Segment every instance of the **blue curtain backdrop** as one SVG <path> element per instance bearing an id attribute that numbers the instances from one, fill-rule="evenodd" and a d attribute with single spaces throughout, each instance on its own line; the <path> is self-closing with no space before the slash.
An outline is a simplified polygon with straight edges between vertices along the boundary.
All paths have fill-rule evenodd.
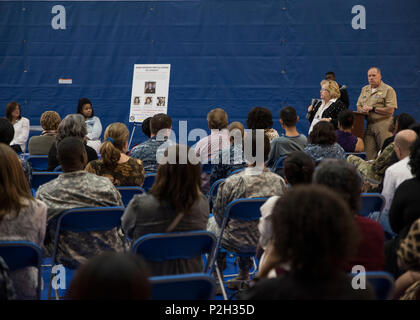
<path id="1" fill-rule="evenodd" d="M 254 106 L 265 106 L 272 110 L 276 127 L 280 131 L 279 112 L 282 106 L 291 105 L 296 108 L 301 119 L 298 128 L 306 134 L 308 125 L 305 114 L 312 97 L 319 97 L 319 85 L 326 71 L 335 71 L 339 83 L 347 85 L 352 110 L 362 87 L 367 84 L 367 71 L 370 66 L 381 67 L 384 82 L 396 88 L 399 109 L 397 113 L 408 112 L 420 119 L 420 0 L 351 0 L 347 1 L 329 0 L 244 0 L 134 1 L 1 1 L 0 6 L 0 101 L 4 112 L 7 102 L 15 100 L 21 103 L 24 116 L 28 117 L 33 125 L 39 125 L 40 116 L 44 110 L 56 110 L 62 117 L 75 112 L 78 98 L 87 97 L 91 99 L 95 113 L 101 118 L 104 127 L 115 121 L 125 122 L 132 129 L 128 120 L 134 64 L 153 63 L 171 64 L 168 113 L 174 121 L 174 129 L 178 135 L 178 120 L 188 120 L 188 128 L 207 128 L 206 113 L 214 107 L 223 107 L 228 113 L 230 121 L 242 121 L 245 125 L 247 112 Z M 50 23 L 56 14 L 50 12 L 55 5 L 63 5 L 66 11 L 66 30 L 54 30 Z M 351 22 L 354 16 L 351 11 L 355 5 L 362 5 L 366 10 L 366 29 L 353 30 Z M 71 78 L 73 83 L 69 85 L 58 85 L 58 78 Z M 141 129 L 137 129 L 134 143 L 142 139 Z"/>

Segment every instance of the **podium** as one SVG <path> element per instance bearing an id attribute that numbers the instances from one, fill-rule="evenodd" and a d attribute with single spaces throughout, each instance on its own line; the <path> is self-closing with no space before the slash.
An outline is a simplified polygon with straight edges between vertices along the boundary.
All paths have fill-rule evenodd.
<path id="1" fill-rule="evenodd" d="M 354 117 L 354 121 L 353 125 L 352 132 L 355 136 L 360 138 L 363 139 L 364 135 L 364 130 L 365 130 L 364 126 L 365 118 L 365 114 L 357 111 L 353 111 Z"/>

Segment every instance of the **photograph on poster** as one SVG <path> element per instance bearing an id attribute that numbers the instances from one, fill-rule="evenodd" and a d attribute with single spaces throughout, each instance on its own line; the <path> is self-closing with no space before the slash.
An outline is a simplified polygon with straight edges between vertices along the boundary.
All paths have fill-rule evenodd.
<path id="1" fill-rule="evenodd" d="M 145 98 L 145 105 L 151 105 L 152 103 L 152 97 L 148 96 Z"/>
<path id="2" fill-rule="evenodd" d="M 165 106 L 165 97 L 157 97 L 157 106 Z"/>
<path id="3" fill-rule="evenodd" d="M 133 104 L 135 105 L 139 105 L 140 103 L 140 97 L 137 96 L 135 97 L 134 98 Z"/>
<path id="4" fill-rule="evenodd" d="M 156 82 L 145 82 L 145 89 L 144 93 L 149 94 L 154 94 L 156 91 Z"/>

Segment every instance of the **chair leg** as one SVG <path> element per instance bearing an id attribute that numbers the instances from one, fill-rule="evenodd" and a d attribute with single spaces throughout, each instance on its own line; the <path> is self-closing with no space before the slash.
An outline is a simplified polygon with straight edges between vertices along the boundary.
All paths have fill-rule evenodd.
<path id="1" fill-rule="evenodd" d="M 227 300 L 227 295 L 224 286 L 224 279 L 217 264 L 217 261 L 215 261 L 215 268 L 219 283 L 222 293 L 224 300 Z"/>

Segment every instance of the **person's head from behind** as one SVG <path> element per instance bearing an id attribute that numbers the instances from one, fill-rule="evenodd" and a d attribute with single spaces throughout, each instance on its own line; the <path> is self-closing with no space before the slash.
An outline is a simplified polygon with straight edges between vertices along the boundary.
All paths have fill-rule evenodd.
<path id="1" fill-rule="evenodd" d="M 410 157 L 409 164 L 412 173 L 415 177 L 416 178 L 420 180 L 420 140 L 418 137 L 411 147 Z"/>
<path id="2" fill-rule="evenodd" d="M 264 107 L 257 107 L 259 106 L 252 108 L 247 117 L 247 125 L 248 129 L 268 129 L 272 128 L 273 124 L 272 114 L 270 110 Z"/>
<path id="3" fill-rule="evenodd" d="M 274 247 L 278 256 L 286 263 L 290 264 L 292 274 L 302 279 L 318 279 L 331 277 L 342 270 L 348 259 L 354 252 L 358 235 L 354 219 L 347 205 L 336 192 L 324 186 L 318 185 L 300 185 L 292 188 L 282 197 L 275 204 L 272 215 L 272 225 L 274 236 Z"/>
<path id="4" fill-rule="evenodd" d="M 151 287 L 148 278 L 148 270 L 143 260 L 138 256 L 131 254 L 127 254 L 110 252 L 106 252 L 89 260 L 79 268 L 71 284 L 67 294 L 67 298 L 73 300 L 146 300 L 150 298 L 151 292 Z"/>
<path id="5" fill-rule="evenodd" d="M 228 127 L 228 116 L 224 109 L 219 108 L 215 108 L 210 111 L 207 115 L 208 126 L 210 130 L 220 130 L 224 129 Z"/>
<path id="6" fill-rule="evenodd" d="M 315 164 L 312 158 L 306 153 L 302 151 L 294 151 L 287 156 L 283 163 L 283 171 L 285 179 L 292 187 L 299 184 L 310 184 L 312 181 L 312 176 L 315 168 Z"/>
<path id="7" fill-rule="evenodd" d="M 406 129 L 406 130 L 399 131 L 396 135 L 394 141 L 394 150 L 399 160 L 401 160 L 410 155 L 411 148 L 413 144 L 418 138 L 418 136 L 416 132 L 410 129 Z"/>
<path id="8" fill-rule="evenodd" d="M 252 130 L 247 134 L 245 135 L 244 140 L 244 155 L 247 162 L 249 166 L 257 166 L 262 167 L 268 159 L 271 148 L 269 139 L 262 129 L 257 130 Z"/>
<path id="9" fill-rule="evenodd" d="M 65 117 L 61 122 L 58 127 L 56 138 L 57 143 L 66 137 L 76 137 L 80 138 L 84 140 L 87 134 L 86 124 L 83 116 L 79 114 L 70 114 Z"/>
<path id="10" fill-rule="evenodd" d="M 353 128 L 354 120 L 354 116 L 353 111 L 347 109 L 342 111 L 341 111 L 338 116 L 338 128 L 341 130 L 350 130 Z"/>
<path id="11" fill-rule="evenodd" d="M 7 104 L 6 109 L 5 115 L 8 120 L 11 121 L 18 120 L 22 118 L 21 113 L 21 109 L 19 103 L 12 101 Z"/>
<path id="12" fill-rule="evenodd" d="M 161 137 L 167 137 L 170 135 L 170 131 L 172 128 L 172 122 L 171 118 L 167 115 L 163 113 L 160 113 L 153 116 L 150 121 L 150 126 L 151 136 L 153 137 L 158 135 L 158 134 L 163 136 Z M 161 131 L 160 133 L 158 132 Z"/>
<path id="13" fill-rule="evenodd" d="M 82 115 L 86 118 L 89 118 L 94 116 L 94 112 L 93 110 L 91 101 L 87 98 L 80 98 L 78 102 L 77 113 L 81 114 Z"/>
<path id="14" fill-rule="evenodd" d="M 360 196 L 362 189 L 362 180 L 361 176 L 355 167 L 344 160 L 332 159 L 324 159 L 317 167 L 313 176 L 313 183 L 319 185 L 324 185 L 337 192 L 340 196 L 348 205 L 353 214 L 358 214 L 360 207 Z"/>
<path id="15" fill-rule="evenodd" d="M 128 145 L 129 131 L 125 124 L 117 122 L 109 125 L 106 129 L 104 135 L 104 141 L 101 146 L 100 151 L 101 157 L 105 165 L 110 168 L 115 168 L 121 156 L 121 153 L 125 153 L 127 151 Z"/>
<path id="16" fill-rule="evenodd" d="M 168 201 L 176 213 L 182 213 L 187 214 L 195 202 L 200 198 L 201 194 L 200 188 L 201 184 L 201 166 L 199 161 L 195 156 L 194 152 L 186 145 L 171 145 L 164 153 L 165 160 L 160 159 L 155 181 L 152 187 L 151 192 L 155 197 L 161 201 Z"/>
<path id="17" fill-rule="evenodd" d="M 149 117 L 145 119 L 142 123 L 142 132 L 149 138 L 151 137 L 150 122 L 152 118 L 153 117 Z"/>
<path id="18" fill-rule="evenodd" d="M 332 145 L 336 142 L 337 138 L 336 133 L 334 127 L 330 122 L 324 121 L 319 121 L 313 128 L 313 129 L 309 135 L 309 141 L 311 144 L 326 145 Z"/>
<path id="19" fill-rule="evenodd" d="M 0 143 L 3 143 L 7 145 L 10 145 L 10 142 L 13 140 L 14 136 L 14 128 L 10 121 L 8 119 L 4 118 L 0 118 Z"/>
<path id="20" fill-rule="evenodd" d="M 10 214 L 17 215 L 21 208 L 25 206 L 25 199 L 33 199 L 31 192 L 20 161 L 14 150 L 4 143 L 0 143 L 0 157 L 1 161 L 0 170 L 0 222 L 6 214 Z"/>
<path id="21" fill-rule="evenodd" d="M 60 115 L 57 112 L 53 111 L 45 111 L 41 116 L 40 123 L 44 131 L 57 131 L 59 125 L 61 121 Z"/>
<path id="22" fill-rule="evenodd" d="M 240 122 L 232 122 L 228 127 L 230 138 L 231 145 L 232 144 L 239 144 L 243 146 L 244 136 L 244 127 L 242 123 Z"/>
<path id="23" fill-rule="evenodd" d="M 394 133 L 395 134 L 403 130 L 409 129 L 411 125 L 415 123 L 416 121 L 410 114 L 406 113 L 402 113 L 397 117 L 394 130 L 393 134 Z"/>
<path id="24" fill-rule="evenodd" d="M 86 151 L 85 146 L 82 139 L 77 137 L 66 137 L 58 143 L 57 152 L 57 158 L 62 168 L 63 172 L 68 172 L 79 171 L 84 169 L 87 163 L 87 155 Z"/>
<path id="25" fill-rule="evenodd" d="M 330 71 L 326 73 L 325 76 L 325 80 L 329 80 L 336 81 L 336 77 L 334 72 Z"/>
<path id="26" fill-rule="evenodd" d="M 296 127 L 297 121 L 298 123 L 299 118 L 297 115 L 296 110 L 292 107 L 288 106 L 283 108 L 282 108 L 280 112 L 280 122 L 283 128 L 284 127 Z"/>

